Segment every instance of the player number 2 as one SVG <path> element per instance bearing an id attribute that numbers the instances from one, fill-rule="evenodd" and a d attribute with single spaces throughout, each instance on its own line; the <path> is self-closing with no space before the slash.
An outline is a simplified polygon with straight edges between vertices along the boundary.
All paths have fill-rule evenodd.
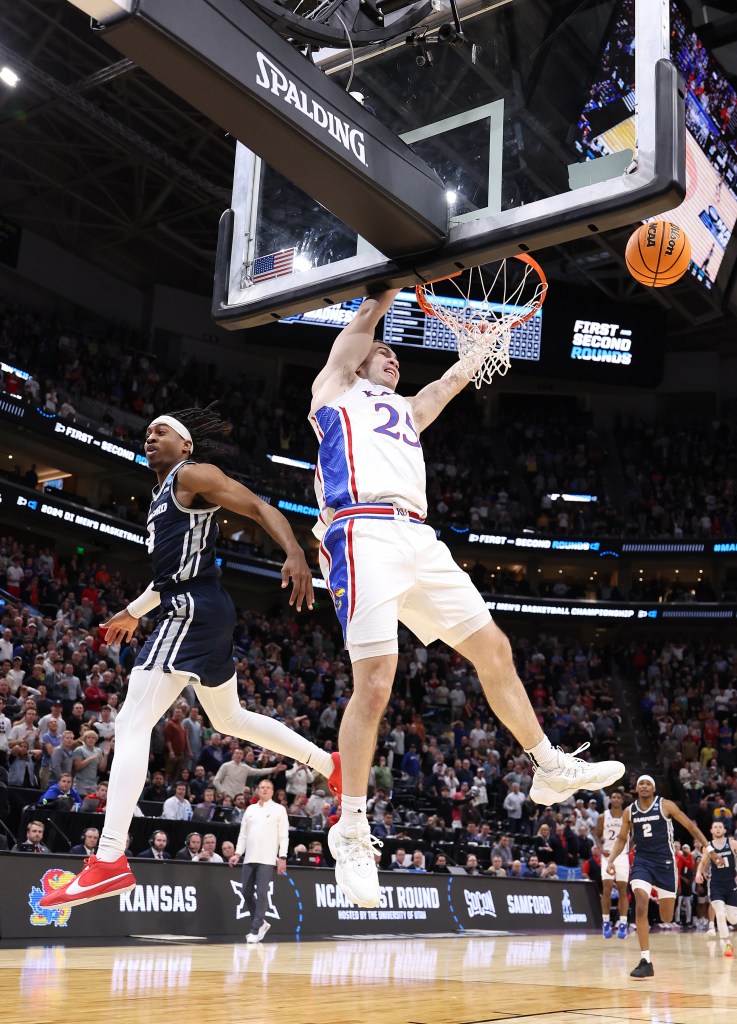
<path id="1" fill-rule="evenodd" d="M 400 431 L 393 432 L 393 428 L 396 427 L 399 421 L 399 412 L 393 407 L 385 403 L 377 403 L 375 406 L 375 411 L 385 410 L 390 414 L 385 423 L 374 429 L 375 432 L 385 435 L 395 440 L 400 440 Z M 407 434 L 401 434 L 401 440 L 405 443 L 413 447 L 421 447 L 421 443 L 408 413 L 407 412 L 405 421 L 408 429 L 411 432 L 412 438 L 408 437 Z"/>
<path id="2" fill-rule="evenodd" d="M 644 838 L 650 838 L 652 835 L 652 825 L 649 823 L 644 823 L 642 827 L 643 833 Z"/>

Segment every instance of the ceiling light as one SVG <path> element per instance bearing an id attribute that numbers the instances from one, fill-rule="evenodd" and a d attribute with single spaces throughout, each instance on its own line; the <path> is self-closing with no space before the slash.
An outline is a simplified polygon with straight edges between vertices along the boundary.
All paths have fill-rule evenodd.
<path id="1" fill-rule="evenodd" d="M 10 87 L 14 89 L 19 81 L 19 76 L 9 68 L 4 66 L 0 71 L 0 80 Z"/>

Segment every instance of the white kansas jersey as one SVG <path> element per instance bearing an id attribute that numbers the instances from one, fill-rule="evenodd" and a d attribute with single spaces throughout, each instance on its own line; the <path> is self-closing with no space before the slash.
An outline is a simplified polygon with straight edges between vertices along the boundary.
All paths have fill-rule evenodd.
<path id="1" fill-rule="evenodd" d="M 608 808 L 604 813 L 602 844 L 605 849 L 611 849 L 620 834 L 622 825 L 622 817 L 616 818 Z M 626 845 L 625 851 L 629 848 Z"/>
<path id="2" fill-rule="evenodd" d="M 424 519 L 427 511 L 425 463 L 420 440 L 414 425 L 409 402 L 382 385 L 376 385 L 359 378 L 352 388 L 316 411 L 309 418 L 320 444 L 314 487 L 321 516 L 314 530 L 319 537 L 330 524 L 334 512 L 347 506 L 376 503 L 389 503 L 409 509 Z"/>

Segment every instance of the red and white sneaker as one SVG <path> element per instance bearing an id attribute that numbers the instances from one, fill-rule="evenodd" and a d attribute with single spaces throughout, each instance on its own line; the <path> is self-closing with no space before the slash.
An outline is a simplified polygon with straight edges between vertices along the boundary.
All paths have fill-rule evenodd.
<path id="1" fill-rule="evenodd" d="M 332 794 L 340 801 L 342 797 L 342 773 L 340 752 L 332 752 L 331 757 L 334 764 L 334 769 L 328 781 L 329 788 Z"/>
<path id="2" fill-rule="evenodd" d="M 63 888 L 47 894 L 39 901 L 39 905 L 46 908 L 53 908 L 65 906 L 74 906 L 107 897 L 126 893 L 135 888 L 136 882 L 124 855 L 112 862 L 103 861 L 92 855 L 85 860 L 83 870 Z"/>

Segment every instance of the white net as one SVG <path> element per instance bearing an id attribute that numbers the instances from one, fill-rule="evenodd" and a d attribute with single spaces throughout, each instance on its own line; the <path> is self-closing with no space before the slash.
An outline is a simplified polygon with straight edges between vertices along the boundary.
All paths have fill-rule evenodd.
<path id="1" fill-rule="evenodd" d="M 450 278 L 425 284 L 417 289 L 418 299 L 425 312 L 438 318 L 456 335 L 460 362 L 463 372 L 478 388 L 485 383 L 490 383 L 494 375 L 503 376 L 510 369 L 510 346 L 513 329 L 530 318 L 540 308 L 547 290 L 547 282 L 538 264 L 529 256 L 518 256 L 505 259 L 496 264 L 472 268 Z M 441 300 L 447 299 L 449 290 L 462 299 L 461 304 L 449 305 Z"/>

